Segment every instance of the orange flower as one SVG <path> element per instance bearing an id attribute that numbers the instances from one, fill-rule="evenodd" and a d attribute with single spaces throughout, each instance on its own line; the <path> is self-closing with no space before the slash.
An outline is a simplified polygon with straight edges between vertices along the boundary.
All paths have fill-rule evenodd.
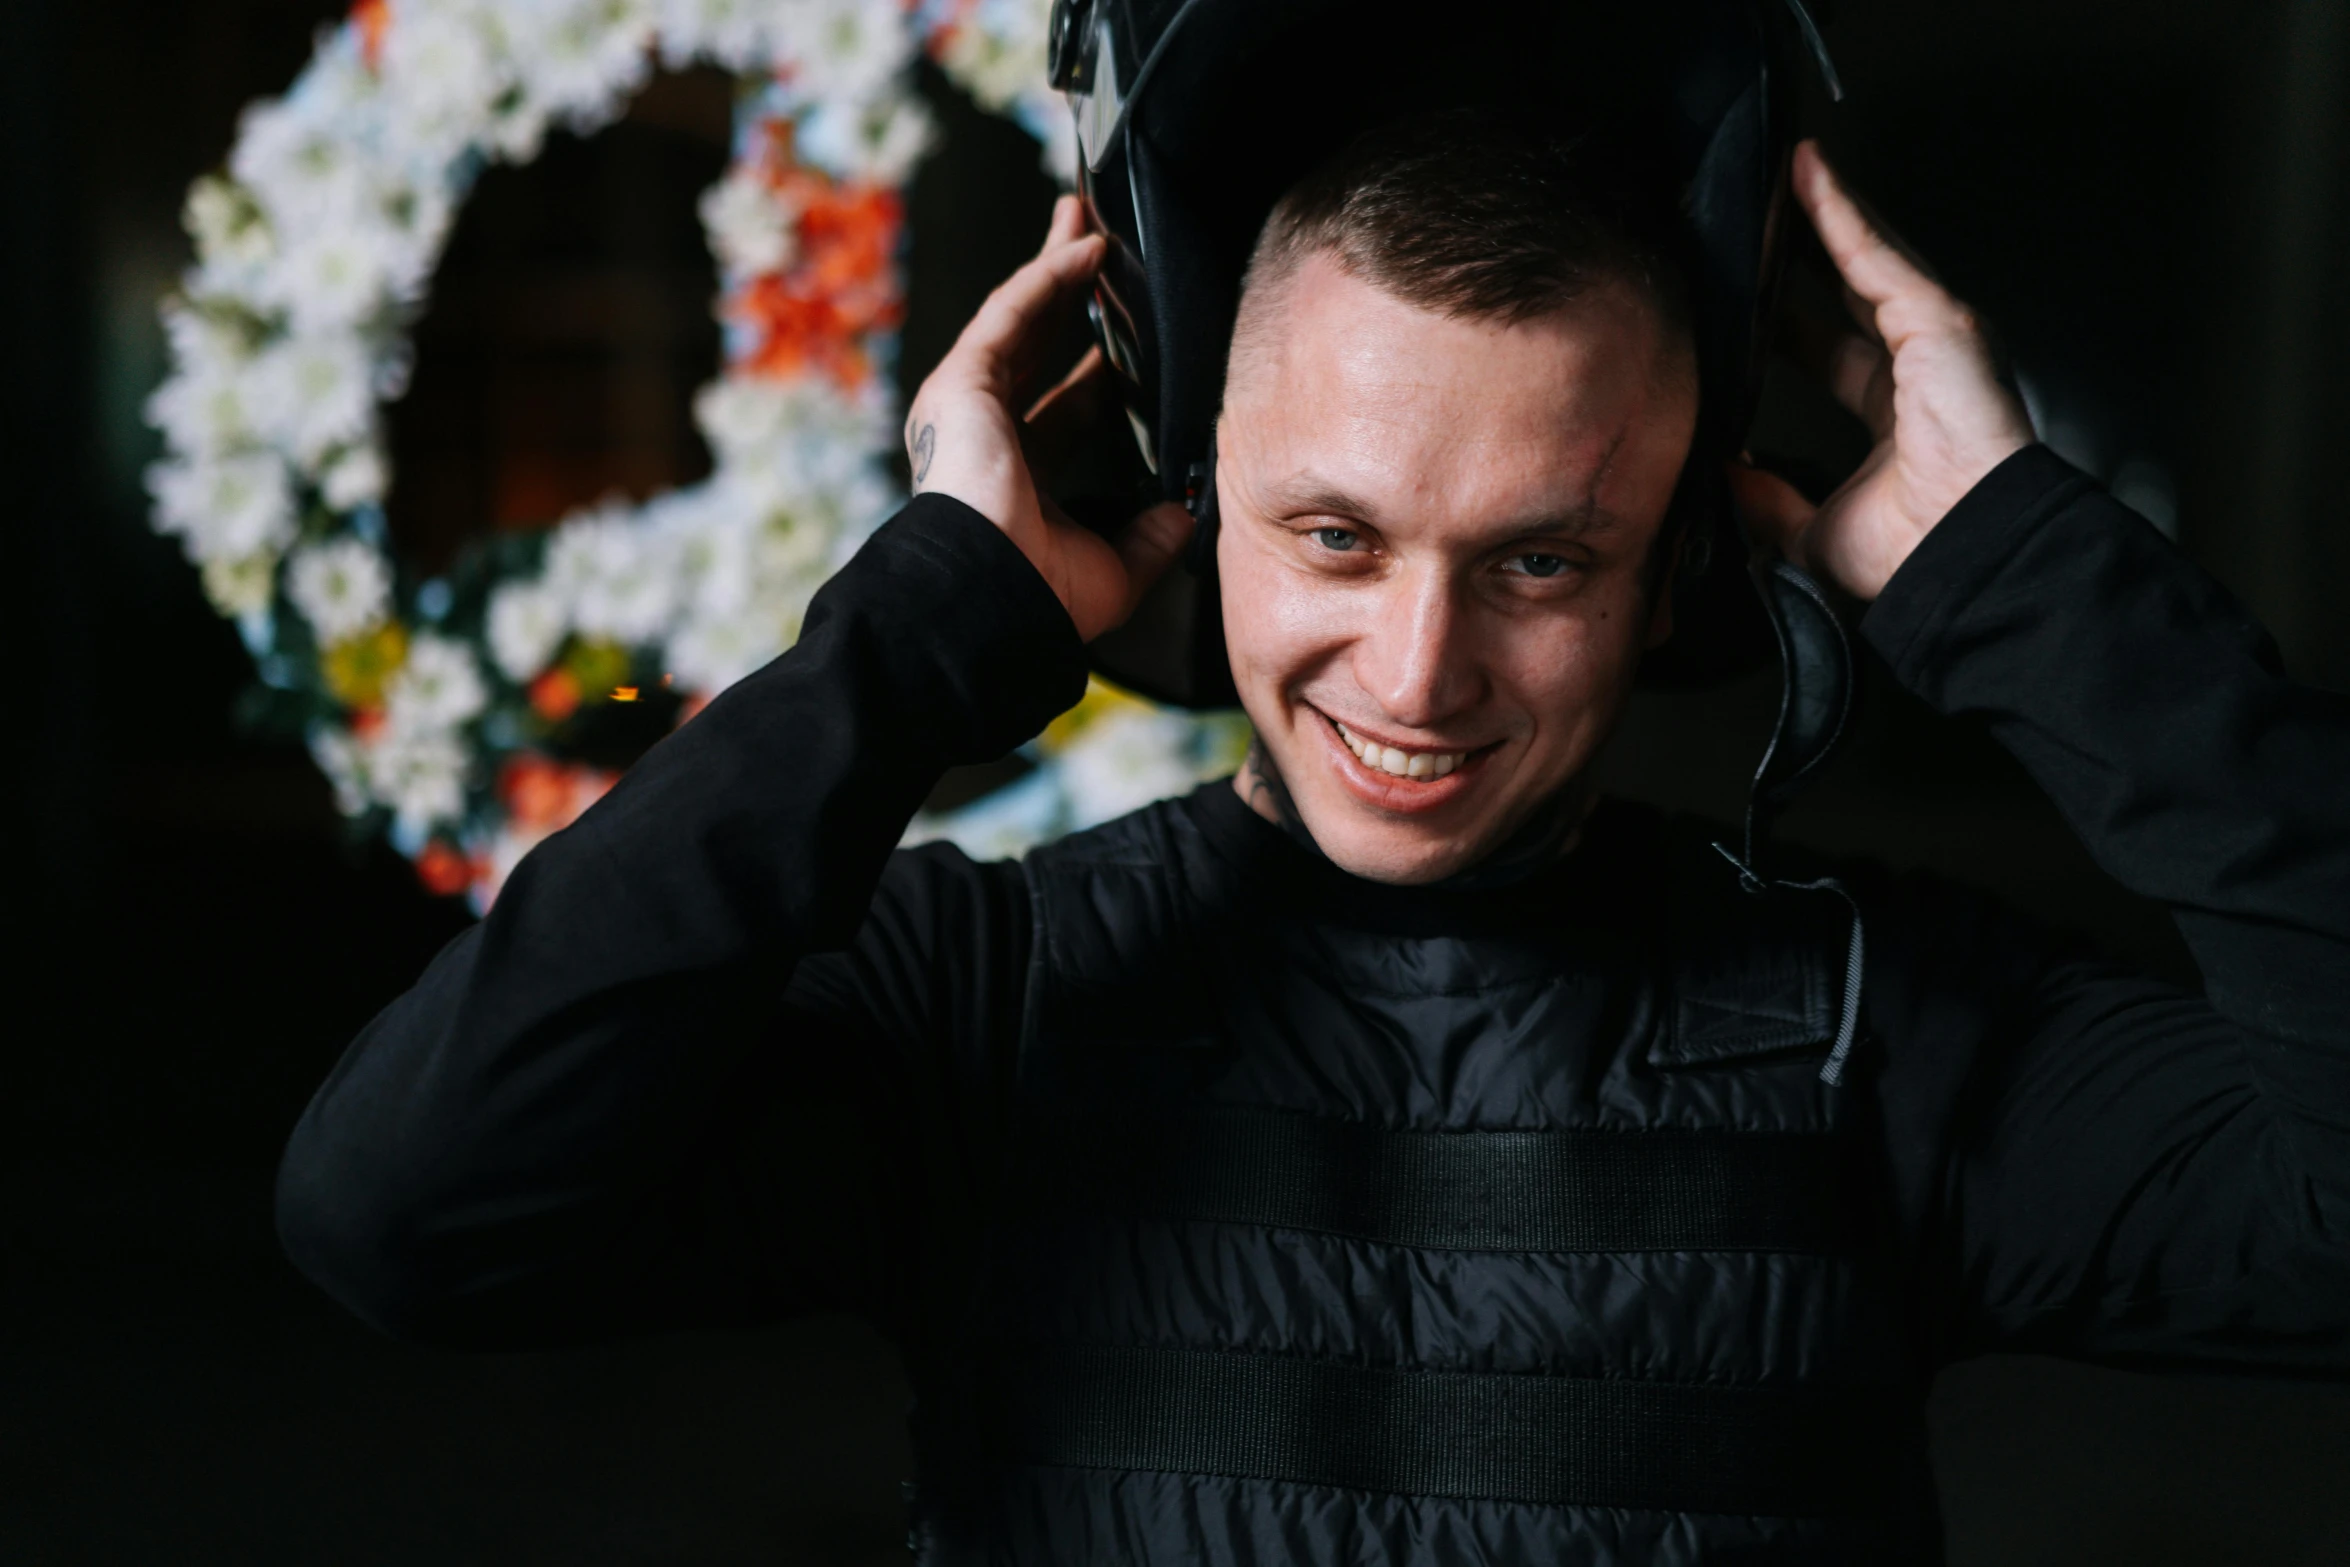
<path id="1" fill-rule="evenodd" d="M 464 853 L 445 840 L 436 838 L 427 843 L 415 862 L 418 877 L 427 890 L 438 896 L 452 896 L 466 891 L 476 877 L 476 866 Z"/>
<path id="2" fill-rule="evenodd" d="M 568 825 L 616 782 L 616 774 L 582 764 L 560 762 L 540 754 L 522 753 L 508 759 L 501 769 L 496 790 L 515 830 L 534 840 Z"/>
<path id="3" fill-rule="evenodd" d="M 558 666 L 546 671 L 531 682 L 527 694 L 530 705 L 541 718 L 550 723 L 559 723 L 573 714 L 581 704 L 584 694 L 580 681 L 568 669 Z"/>
<path id="4" fill-rule="evenodd" d="M 497 791 L 517 827 L 550 831 L 563 824 L 569 813 L 573 790 L 564 768 L 546 757 L 525 753 L 510 758 L 501 769 Z"/>
<path id="5" fill-rule="evenodd" d="M 357 0 L 349 18 L 359 32 L 363 58 L 370 70 L 378 69 L 385 35 L 389 21 L 389 0 Z"/>
<path id="6" fill-rule="evenodd" d="M 837 183 L 819 172 L 791 163 L 789 126 L 769 126 L 765 164 L 779 199 L 796 213 L 794 261 L 788 268 L 741 283 L 727 302 L 728 315 L 750 328 L 756 344 L 744 361 L 753 372 L 778 377 L 824 373 L 851 390 L 868 383 L 874 371 L 866 339 L 900 324 L 904 311 L 892 265 L 903 220 L 903 204 L 894 189 L 865 182 Z"/>

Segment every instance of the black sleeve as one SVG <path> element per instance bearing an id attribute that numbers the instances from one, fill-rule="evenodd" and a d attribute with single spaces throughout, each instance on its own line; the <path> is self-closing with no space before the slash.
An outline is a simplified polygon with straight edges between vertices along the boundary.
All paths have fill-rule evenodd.
<path id="1" fill-rule="evenodd" d="M 2186 993 L 2049 939 L 1987 905 L 1908 884 L 1882 896 L 1868 1017 L 1888 1049 L 1881 1087 L 1903 1202 L 1941 1287 L 1950 1354 L 2009 1347 L 2125 1362 L 2350 1374 L 2350 702 L 2288 682 L 2271 643 L 2240 606 L 2145 523 L 2043 448 L 2032 448 L 1991 473 L 1921 544 L 1865 618 L 1862 631 L 1907 686 L 1946 713 L 1980 715 L 2046 791 L 2104 869 L 2129 888 L 2167 904 L 2202 973 L 2204 994 Z"/>
<path id="2" fill-rule="evenodd" d="M 798 645 L 654 747 L 600 803 L 521 862 L 484 922 L 463 934 L 352 1044 L 297 1126 L 279 1172 L 279 1232 L 296 1264 L 359 1314 L 404 1335 L 466 1345 L 541 1343 L 644 1328 L 743 1320 L 862 1294 L 900 1216 L 885 1210 L 915 1176 L 891 1168 L 917 1115 L 948 1115 L 992 1048 L 1025 964 L 1026 910 L 1015 867 L 975 867 L 948 849 L 892 854 L 906 824 L 946 766 L 1001 756 L 1082 695 L 1087 667 L 1074 627 L 1044 581 L 1000 532 L 959 502 L 926 495 L 885 526 L 813 600 Z"/>

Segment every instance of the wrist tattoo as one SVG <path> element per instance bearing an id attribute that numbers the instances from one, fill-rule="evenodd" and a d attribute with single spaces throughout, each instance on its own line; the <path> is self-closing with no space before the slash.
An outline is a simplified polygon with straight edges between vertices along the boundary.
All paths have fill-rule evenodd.
<path id="1" fill-rule="evenodd" d="M 919 489 L 925 480 L 935 451 L 935 426 L 925 421 L 914 434 L 910 446 L 913 488 Z"/>

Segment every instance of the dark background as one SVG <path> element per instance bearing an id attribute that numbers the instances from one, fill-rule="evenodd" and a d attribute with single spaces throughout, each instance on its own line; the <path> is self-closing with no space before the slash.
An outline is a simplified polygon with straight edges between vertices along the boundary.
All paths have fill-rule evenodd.
<path id="1" fill-rule="evenodd" d="M 12 1563 L 868 1563 L 897 1553 L 904 1392 L 888 1348 L 844 1322 L 524 1357 L 441 1356 L 386 1342 L 341 1315 L 277 1257 L 267 1191 L 283 1133 L 346 1039 L 465 922 L 382 847 L 351 848 L 301 752 L 241 734 L 230 714 L 250 671 L 172 544 L 146 532 L 139 471 L 155 450 L 137 408 L 164 368 L 153 308 L 188 258 L 176 217 L 188 180 L 224 157 L 241 103 L 290 83 L 330 7 L 293 0 L 6 0 L 0 7 L 0 496 L 10 541 L 0 579 L 9 690 L 8 1002 L 0 1026 L 0 1560 Z M 2350 391 L 2350 3 L 2337 0 L 1842 0 L 1827 29 L 1852 97 L 1822 123 L 1831 151 L 1882 210 L 2002 332 L 2055 444 L 2133 499 L 2257 608 L 2307 678 L 2350 688 L 2350 513 L 2338 462 Z M 532 526 L 615 485 L 642 494 L 707 466 L 685 408 L 716 360 L 693 198 L 724 161 L 726 84 L 696 76 L 661 83 L 623 126 L 483 182 L 440 275 L 410 398 L 393 415 L 396 532 L 420 559 L 495 527 Z M 1958 1563 L 2350 1561 L 2350 1389 L 2154 1379 L 2044 1362 L 1984 1361 L 1952 1370 L 1936 1394 L 1938 1451 Z M 2105 883 L 2024 779 L 1978 736 L 1934 719 L 1879 682 L 1858 742 L 1788 823 L 1794 836 L 1977 880 L 2159 966 L 2181 961 L 2162 917 Z M 1049 197 L 1023 139 L 942 98 L 952 147 L 915 185 L 906 372 L 925 368 L 987 285 L 1031 246 Z M 1644 697 L 1610 763 L 1620 787 L 1674 804 L 1729 811 L 1772 697 L 1753 683 L 1705 696 Z M 1756 444 L 1837 440 L 1814 395 L 1783 379 Z"/>

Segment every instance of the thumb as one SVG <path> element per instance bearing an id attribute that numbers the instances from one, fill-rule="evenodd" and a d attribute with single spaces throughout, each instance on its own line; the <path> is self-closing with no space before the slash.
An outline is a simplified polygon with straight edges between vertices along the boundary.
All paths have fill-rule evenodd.
<path id="1" fill-rule="evenodd" d="M 1115 544 L 1127 577 L 1126 611 L 1129 615 L 1142 598 L 1182 553 L 1196 527 L 1196 520 L 1185 506 L 1172 501 L 1156 504 L 1133 519 Z"/>
<path id="2" fill-rule="evenodd" d="M 1739 461 L 1728 466 L 1728 481 L 1738 513 L 1753 540 L 1772 545 L 1792 558 L 1798 541 L 1819 510 L 1784 478 Z"/>

